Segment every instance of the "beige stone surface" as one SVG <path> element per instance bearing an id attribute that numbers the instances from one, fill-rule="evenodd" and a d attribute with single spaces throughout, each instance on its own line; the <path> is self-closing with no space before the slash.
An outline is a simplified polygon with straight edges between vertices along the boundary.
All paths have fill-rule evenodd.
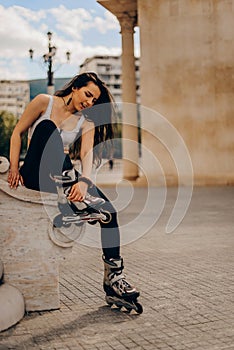
<path id="1" fill-rule="evenodd" d="M 4 285 L 0 285 L 0 311 L 1 309 L 0 316 L 0 331 L 1 331 L 5 330 L 18 322 L 24 317 L 25 309 L 24 299 L 23 296 L 20 291 L 16 288 L 8 284 L 2 284 Z"/>
<path id="2" fill-rule="evenodd" d="M 138 182 L 144 185 L 148 182 L 152 185 L 162 185 L 165 179 L 168 185 L 175 185 L 179 182 L 189 185 L 191 172 L 189 168 L 184 166 L 184 153 L 180 143 L 174 137 L 178 132 L 187 148 L 193 167 L 194 181 L 196 185 L 227 185 L 234 184 L 234 117 L 234 82 L 233 78 L 234 66 L 233 60 L 234 52 L 234 0 L 120 0 L 103 0 L 98 2 L 114 14 L 120 19 L 124 16 L 128 16 L 130 21 L 133 16 L 137 17 L 137 23 L 140 35 L 140 74 L 141 106 L 142 160 L 141 164 L 142 170 L 141 178 Z M 128 72 L 124 72 L 133 57 L 129 58 L 128 63 L 124 63 L 123 72 L 123 80 L 128 78 Z M 173 136 L 167 129 L 167 122 L 175 129 Z M 158 116 L 157 112 L 166 119 L 163 123 Z M 131 157 L 131 149 L 126 149 L 126 154 Z M 123 47 L 123 57 L 129 51 Z M 151 111 L 155 114 L 150 117 Z M 129 85 L 129 90 L 133 88 Z"/>
<path id="3" fill-rule="evenodd" d="M 176 188 L 168 188 L 166 207 L 156 225 L 140 239 L 121 248 L 127 280 L 134 284 L 141 294 L 139 300 L 145 310 L 142 315 L 136 315 L 134 311 L 130 313 L 106 305 L 104 292 L 102 288 L 103 274 L 103 263 L 100 250 L 78 244 L 74 246 L 73 250 L 61 267 L 61 309 L 52 312 L 28 313 L 19 324 L 0 334 L 0 346 L 1 350 L 123 350 L 233 350 L 234 338 L 234 306 L 233 302 L 234 288 L 234 276 L 233 272 L 234 260 L 233 248 L 234 244 L 233 225 L 234 187 L 209 187 L 205 188 L 195 188 L 190 208 L 185 218 L 173 234 L 165 234 L 165 226 L 175 201 Z M 134 196 L 130 203 L 120 214 L 120 222 L 130 221 L 142 211 L 148 194 L 147 188 L 134 188 Z M 149 213 L 153 215 L 163 193 L 160 188 L 154 188 L 155 204 L 151 206 Z M 109 198 L 116 196 L 116 187 L 111 187 L 104 190 Z M 133 234 L 142 228 L 134 224 L 128 233 Z M 126 188 L 121 187 L 120 196 L 126 193 Z M 142 221 L 147 220 L 146 215 L 142 215 Z"/>
<path id="4" fill-rule="evenodd" d="M 234 122 L 233 115 L 234 111 L 233 58 L 234 36 L 234 1 L 200 1 L 138 0 L 138 19 L 141 37 L 141 99 L 142 105 L 159 112 L 176 128 L 183 138 L 188 148 L 193 163 L 195 184 L 234 184 L 234 164 L 233 160 L 234 148 Z M 162 165 L 166 176 L 172 178 L 172 182 L 176 182 L 177 176 L 176 166 L 170 158 L 169 153 L 156 137 L 143 132 L 142 139 L 145 146 L 154 152 Z M 156 116 L 153 122 L 144 115 L 141 127 L 152 130 L 153 135 L 157 135 L 159 127 Z M 143 164 L 148 171 L 149 177 L 157 178 L 157 173 L 151 173 L 151 165 L 146 157 Z"/>
<path id="5" fill-rule="evenodd" d="M 24 297 L 27 311 L 56 309 L 60 307 L 59 286 L 59 262 L 67 256 L 72 248 L 63 248 L 56 245 L 49 239 L 48 228 L 51 219 L 48 214 L 48 208 L 57 213 L 57 206 L 56 197 L 49 197 L 47 207 L 40 197 L 40 193 L 20 187 L 16 190 L 9 189 L 8 185 L 5 181 L 0 179 L 0 211 L 1 215 L 0 226 L 1 231 L 0 242 L 0 253 L 1 259 L 4 265 L 4 282 L 8 283 L 18 288 Z"/>
<path id="6" fill-rule="evenodd" d="M 138 123 L 137 119 L 136 96 L 136 82 L 134 50 L 134 26 L 136 23 L 135 17 L 131 18 L 127 15 L 119 17 L 121 27 L 122 41 L 122 54 L 121 58 L 122 62 L 122 99 L 123 103 L 122 108 L 122 135 L 123 157 L 123 178 L 130 180 L 135 180 L 138 176 L 138 165 L 139 161 L 138 150 L 138 134 L 137 127 Z"/>

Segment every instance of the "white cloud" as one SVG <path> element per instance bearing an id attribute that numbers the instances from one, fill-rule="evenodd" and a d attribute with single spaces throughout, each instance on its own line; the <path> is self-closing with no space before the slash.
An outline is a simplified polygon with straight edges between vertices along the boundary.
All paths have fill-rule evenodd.
<path id="1" fill-rule="evenodd" d="M 37 22 L 46 17 L 46 14 L 44 10 L 34 11 L 31 10 L 27 8 L 20 6 L 16 6 L 16 5 L 12 7 L 13 11 L 21 17 L 22 17 L 26 20 L 30 22 Z M 11 12 L 11 7 L 10 10 Z"/>
<path id="2" fill-rule="evenodd" d="M 118 29 L 119 26 L 116 17 L 111 14 L 110 12 L 106 11 L 104 13 L 104 18 L 97 16 L 92 12 L 86 10 L 82 8 L 72 9 L 72 10 L 65 8 L 62 4 L 58 8 L 54 8 L 49 10 L 49 11 L 54 17 L 56 21 L 56 27 L 57 29 L 75 39 L 81 40 L 83 34 L 86 30 L 93 29 L 101 33 L 105 33 L 109 30 Z"/>
<path id="3" fill-rule="evenodd" d="M 0 76 L 2 80 L 26 80 L 31 78 L 28 75 L 27 69 L 25 65 L 21 60 L 17 59 L 12 59 L 4 60 L 0 59 Z"/>
<path id="4" fill-rule="evenodd" d="M 29 23 L 24 17 L 19 14 L 18 8 L 12 7 L 6 9 L 2 6 L 0 6 L 0 43 L 1 57 L 7 58 L 24 57 L 26 52 L 32 44 L 40 45 L 42 41 L 42 34 Z"/>
<path id="5" fill-rule="evenodd" d="M 76 73 L 80 64 L 88 57 L 98 54 L 120 54 L 120 48 L 116 47 L 109 47 L 98 44 L 98 33 L 103 34 L 110 30 L 115 30 L 118 34 L 119 25 L 117 20 L 112 14 L 105 10 L 103 16 L 104 17 L 96 16 L 94 11 L 88 11 L 82 8 L 72 9 L 68 9 L 62 5 L 56 8 L 47 9 L 35 11 L 19 6 L 4 7 L 0 4 L 0 50 L 1 54 L 0 67 L 0 79 L 29 79 L 29 73 L 31 66 L 27 69 L 28 50 L 33 47 L 35 54 L 35 58 L 41 57 L 46 51 L 48 47 L 48 42 L 45 33 L 50 29 L 53 33 L 53 40 L 58 48 L 56 55 L 56 59 L 63 62 L 65 61 L 65 52 L 68 50 L 72 52 L 71 59 L 71 67 L 74 67 L 74 73 Z M 86 42 L 86 31 L 91 30 L 94 32 L 93 37 L 93 42 Z"/>
<path id="6" fill-rule="evenodd" d="M 104 14 L 104 18 L 99 17 L 95 17 L 93 27 L 98 29 L 99 32 L 104 34 L 105 33 L 109 30 L 117 29 L 117 31 L 120 27 L 119 23 L 115 16 L 110 13 L 109 11 L 105 11 Z"/>
<path id="7" fill-rule="evenodd" d="M 81 8 L 75 9 L 71 9 L 71 10 L 66 8 L 62 5 L 61 5 L 57 8 L 53 8 L 47 11 L 55 18 L 56 24 L 56 28 L 63 33 L 70 36 L 70 38 L 81 40 L 82 38 L 82 32 L 85 30 L 89 29 L 91 26 L 92 21 L 92 17 L 90 13 L 86 10 Z"/>

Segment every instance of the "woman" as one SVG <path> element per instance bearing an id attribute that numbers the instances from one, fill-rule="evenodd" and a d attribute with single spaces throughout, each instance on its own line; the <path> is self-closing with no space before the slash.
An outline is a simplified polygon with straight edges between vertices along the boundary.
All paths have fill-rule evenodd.
<path id="1" fill-rule="evenodd" d="M 74 77 L 70 82 L 52 96 L 41 94 L 34 98 L 28 105 L 16 126 L 11 137 L 10 156 L 10 167 L 8 182 L 11 188 L 16 188 L 20 182 L 30 189 L 52 192 L 56 191 L 55 185 L 51 178 L 50 174 L 61 174 L 65 170 L 73 169 L 68 151 L 72 143 L 72 152 L 75 158 L 79 157 L 82 167 L 82 175 L 72 187 L 67 198 L 72 202 L 84 200 L 87 192 L 92 195 L 102 197 L 106 202 L 102 208 L 112 212 L 112 220 L 107 224 L 101 224 L 101 235 L 103 251 L 103 258 L 105 270 L 103 287 L 107 295 L 107 301 L 112 302 L 115 298 L 134 300 L 139 296 L 139 292 L 127 282 L 123 273 L 123 260 L 120 255 L 120 242 L 117 215 L 112 205 L 101 191 L 93 185 L 90 179 L 93 163 L 99 164 L 101 159 L 100 150 L 97 145 L 113 137 L 113 133 L 111 121 L 113 100 L 106 86 L 95 73 L 84 73 Z M 30 143 L 23 165 L 19 170 L 19 158 L 21 146 L 21 137 L 27 130 Z M 98 107 L 89 108 L 94 105 Z"/>

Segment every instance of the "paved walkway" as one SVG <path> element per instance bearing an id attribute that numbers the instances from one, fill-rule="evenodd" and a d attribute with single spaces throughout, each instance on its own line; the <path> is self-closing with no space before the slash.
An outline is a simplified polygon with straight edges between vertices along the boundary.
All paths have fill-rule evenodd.
<path id="1" fill-rule="evenodd" d="M 126 274 L 142 292 L 140 300 L 144 307 L 144 314 L 128 313 L 106 306 L 102 289 L 102 265 L 100 249 L 76 244 L 72 253 L 61 267 L 61 310 L 30 313 L 17 325 L 0 334 L 0 350 L 10 349 L 19 350 L 23 349 L 92 350 L 121 350 L 128 349 L 141 350 L 234 350 L 234 276 L 233 272 L 234 260 L 234 187 L 219 187 L 217 188 L 198 188 L 194 190 L 192 201 L 187 214 L 181 224 L 174 233 L 168 235 L 163 231 L 175 199 L 176 189 L 169 189 L 165 208 L 157 223 L 144 236 L 133 242 L 122 247 L 122 254 L 125 258 Z M 134 192 L 134 205 L 127 206 L 120 214 L 120 222 L 133 221 L 143 204 L 146 189 L 136 188 Z M 116 194 L 112 188 L 104 190 L 114 198 Z M 160 189 L 154 189 L 155 199 L 161 195 Z M 137 226 L 133 228 L 136 232 L 141 228 Z M 153 215 L 155 208 L 153 208 L 149 215 Z M 122 188 L 120 194 L 128 189 Z"/>

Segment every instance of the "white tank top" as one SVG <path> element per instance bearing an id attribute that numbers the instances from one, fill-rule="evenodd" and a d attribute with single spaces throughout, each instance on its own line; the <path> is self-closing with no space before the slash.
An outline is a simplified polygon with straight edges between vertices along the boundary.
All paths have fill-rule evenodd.
<path id="1" fill-rule="evenodd" d="M 70 145 L 74 143 L 77 138 L 80 131 L 82 125 L 85 119 L 84 115 L 81 115 L 81 116 L 77 123 L 76 127 L 72 130 L 70 131 L 64 130 L 57 128 L 61 136 L 63 144 L 65 149 L 69 148 Z M 50 120 L 51 116 L 51 113 L 53 105 L 53 96 L 49 96 L 49 102 L 46 110 L 44 114 L 39 117 L 28 130 L 28 138 L 31 139 L 37 125 L 43 120 Z"/>

